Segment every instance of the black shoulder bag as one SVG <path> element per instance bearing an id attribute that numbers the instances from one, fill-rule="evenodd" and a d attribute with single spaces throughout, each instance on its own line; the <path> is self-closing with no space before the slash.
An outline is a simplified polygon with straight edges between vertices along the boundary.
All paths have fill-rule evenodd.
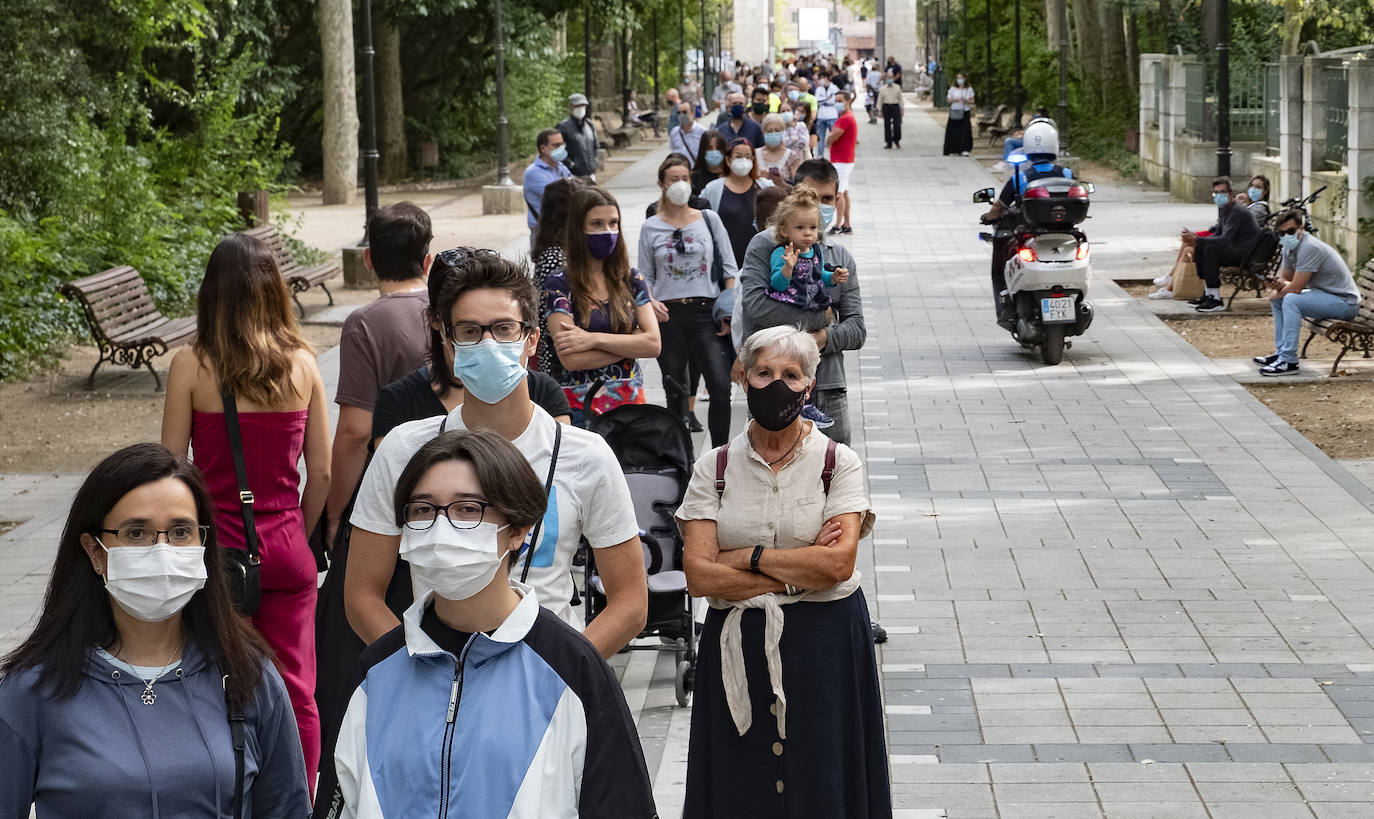
<path id="1" fill-rule="evenodd" d="M 231 548 L 221 550 L 225 566 L 226 579 L 232 599 L 240 612 L 248 616 L 255 614 L 259 607 L 261 596 L 259 544 L 253 510 L 254 496 L 248 486 L 241 432 L 235 398 L 227 389 L 221 394 L 235 470 L 244 529 L 246 549 L 242 550 Z"/>

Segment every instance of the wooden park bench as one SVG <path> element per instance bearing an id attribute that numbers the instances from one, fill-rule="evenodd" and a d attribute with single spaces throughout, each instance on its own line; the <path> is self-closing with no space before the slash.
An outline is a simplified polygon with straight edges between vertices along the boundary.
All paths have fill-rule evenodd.
<path id="1" fill-rule="evenodd" d="M 1355 279 L 1362 297 L 1357 315 L 1349 321 L 1330 319 L 1305 319 L 1310 333 L 1302 348 L 1300 357 L 1306 358 L 1307 349 L 1313 339 L 1319 334 L 1337 344 L 1341 345 L 1341 349 L 1332 365 L 1330 375 L 1334 377 L 1337 373 L 1339 364 L 1346 353 L 1352 350 L 1360 350 L 1365 358 L 1369 358 L 1374 346 L 1374 260 L 1370 260 Z"/>
<path id="2" fill-rule="evenodd" d="M 308 291 L 311 287 L 318 286 L 327 294 L 329 306 L 334 306 L 334 301 L 326 283 L 341 274 L 342 269 L 339 264 L 331 260 L 324 263 L 307 267 L 298 265 L 285 243 L 284 238 L 275 225 L 268 224 L 241 231 L 247 235 L 252 236 L 262 241 L 273 254 L 282 275 L 289 286 L 300 317 L 304 319 L 305 311 L 297 295 Z"/>
<path id="3" fill-rule="evenodd" d="M 991 128 L 1000 126 L 1008 107 L 1005 103 L 996 107 L 991 114 L 985 113 L 978 118 L 977 123 L 977 130 L 980 137 L 982 136 Z"/>
<path id="4" fill-rule="evenodd" d="M 1281 257 L 1277 237 L 1272 230 L 1263 230 L 1241 265 L 1220 268 L 1220 279 L 1222 284 L 1234 285 L 1234 289 L 1226 303 L 1228 311 L 1240 291 L 1253 292 L 1257 298 L 1263 296 L 1267 281 L 1277 275 Z"/>
<path id="5" fill-rule="evenodd" d="M 85 389 L 93 390 L 95 374 L 105 361 L 135 369 L 145 366 L 155 379 L 155 391 L 163 390 L 160 377 L 152 364 L 152 359 L 163 354 L 170 348 L 193 341 L 196 333 L 195 316 L 175 319 L 166 318 L 157 309 L 140 274 L 133 267 L 122 266 L 67 283 L 59 289 L 62 294 L 77 301 L 82 307 L 86 321 L 99 351 L 99 357 L 86 381 Z"/>

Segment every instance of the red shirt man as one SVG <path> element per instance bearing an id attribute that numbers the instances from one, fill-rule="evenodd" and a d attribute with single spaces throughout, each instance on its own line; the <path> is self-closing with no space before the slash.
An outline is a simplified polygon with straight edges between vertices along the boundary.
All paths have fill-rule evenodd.
<path id="1" fill-rule="evenodd" d="M 843 112 L 837 119 L 826 139 L 830 154 L 830 158 L 836 169 L 838 177 L 838 188 L 835 223 L 831 229 L 831 233 L 851 233 L 849 185 L 850 177 L 854 167 L 858 137 L 858 123 L 852 109 L 853 94 L 842 92 L 836 95 L 837 105 L 844 105 Z"/>

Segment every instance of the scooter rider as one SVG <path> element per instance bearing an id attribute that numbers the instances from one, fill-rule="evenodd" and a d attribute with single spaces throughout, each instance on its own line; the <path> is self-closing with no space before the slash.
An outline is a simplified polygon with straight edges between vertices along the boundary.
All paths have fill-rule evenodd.
<path id="1" fill-rule="evenodd" d="M 1004 185 L 997 199 L 981 220 L 985 224 L 997 223 L 1014 204 L 1018 195 L 1024 192 L 1029 183 L 1039 179 L 1053 177 L 1072 178 L 1072 171 L 1056 163 L 1059 141 L 1057 128 L 1053 120 L 1041 117 L 1031 120 L 1024 131 L 1024 141 L 1021 153 L 1025 159 L 1021 161 L 1015 156 L 1009 158 L 1016 170 Z M 994 302 L 997 306 L 999 322 L 1007 318 L 1011 305 L 1003 303 L 1001 295 L 1006 288 L 1005 265 L 1015 249 L 1015 236 L 993 242 L 993 259 L 991 272 Z"/>

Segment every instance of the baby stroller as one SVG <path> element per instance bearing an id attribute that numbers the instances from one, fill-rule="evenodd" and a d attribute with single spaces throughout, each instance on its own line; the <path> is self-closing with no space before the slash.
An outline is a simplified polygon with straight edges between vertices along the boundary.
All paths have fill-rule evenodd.
<path id="1" fill-rule="evenodd" d="M 675 651 L 675 691 L 678 704 L 685 707 L 693 687 L 697 652 L 693 612 L 682 563 L 683 541 L 673 515 L 682 502 L 693 466 L 693 443 L 683 421 L 664 407 L 645 404 L 619 406 L 600 415 L 585 414 L 587 428 L 601 435 L 613 450 L 628 484 L 643 547 L 648 587 L 648 613 L 646 625 L 639 637 L 660 638 L 650 645 L 628 645 L 629 650 Z M 584 614 L 589 624 L 605 606 L 605 592 L 595 567 L 594 550 L 588 548 L 584 566 L 585 577 Z M 596 389 L 595 383 L 584 405 L 589 408 Z"/>

